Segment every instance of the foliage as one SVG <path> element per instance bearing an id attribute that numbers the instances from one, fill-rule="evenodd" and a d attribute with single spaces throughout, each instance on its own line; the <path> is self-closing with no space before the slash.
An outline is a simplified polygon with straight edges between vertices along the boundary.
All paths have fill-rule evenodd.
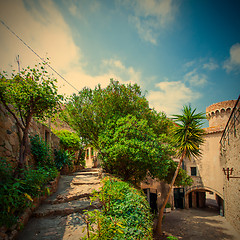
<path id="1" fill-rule="evenodd" d="M 171 204 L 168 202 L 165 207 L 166 208 L 171 208 Z"/>
<path id="2" fill-rule="evenodd" d="M 31 152 L 38 166 L 47 167 L 53 167 L 54 165 L 53 157 L 52 152 L 49 146 L 42 138 L 37 135 L 34 136 L 30 138 L 31 142 Z"/>
<path id="3" fill-rule="evenodd" d="M 28 207 L 32 206 L 33 198 L 44 194 L 49 191 L 45 186 L 48 182 L 56 177 L 58 173 L 57 173 L 56 169 L 49 169 L 41 168 L 34 170 L 35 169 L 28 170 L 24 170 L 21 178 L 14 178 L 13 173 L 13 168 L 4 159 L 0 158 L 0 173 L 7 173 L 1 176 L 0 187 L 0 207 L 1 211 L 0 218 L 0 226 L 10 227 L 18 222 L 19 217 L 24 211 Z"/>
<path id="4" fill-rule="evenodd" d="M 126 181 L 131 181 L 136 184 L 143 180 L 146 176 L 148 172 L 151 177 L 165 178 L 163 177 L 167 175 L 167 167 L 169 160 L 169 153 L 161 144 L 151 128 L 149 128 L 147 120 L 138 120 L 135 116 L 130 115 L 120 118 L 116 121 L 109 121 L 108 125 L 103 133 L 99 137 L 99 143 L 101 151 L 99 155 L 102 157 L 102 166 L 106 171 L 121 177 Z"/>
<path id="5" fill-rule="evenodd" d="M 192 185 L 193 181 L 192 179 L 187 173 L 184 169 L 180 168 L 179 167 L 179 171 L 174 184 L 176 186 L 188 186 Z M 178 165 L 178 162 L 176 162 L 171 159 L 169 162 L 169 166 L 167 176 L 163 179 L 169 184 L 170 184 L 173 178 L 173 177 Z"/>
<path id="6" fill-rule="evenodd" d="M 71 150 L 76 151 L 82 148 L 83 148 L 83 146 L 81 140 L 77 134 L 73 132 L 71 132 L 67 130 L 53 130 L 53 131 L 60 139 L 60 143 L 62 148 L 66 150 Z"/>
<path id="7" fill-rule="evenodd" d="M 178 149 L 179 155 L 183 155 L 181 154 L 185 152 L 185 156 L 189 158 L 190 160 L 191 156 L 196 157 L 200 155 L 201 154 L 199 146 L 203 143 L 203 140 L 202 135 L 204 134 L 204 130 L 202 129 L 203 121 L 201 120 L 205 119 L 204 113 L 195 113 L 196 109 L 192 110 L 191 106 L 187 106 L 183 107 L 182 115 L 174 115 L 174 118 L 173 118 L 178 125 L 175 128 L 173 134 L 173 138 L 175 142 L 176 148 Z"/>
<path id="8" fill-rule="evenodd" d="M 111 80 L 109 85 L 102 89 L 100 85 L 93 90 L 85 87 L 78 95 L 74 94 L 68 100 L 63 116 L 65 120 L 76 132 L 83 139 L 84 143 L 93 146 L 98 152 L 103 161 L 103 167 L 109 172 L 125 178 L 127 180 L 138 182 L 144 178 L 149 170 L 151 176 L 157 177 L 161 179 L 165 177 L 168 166 L 168 162 L 173 152 L 170 139 L 167 137 L 172 122 L 168 119 L 164 113 L 158 113 L 150 108 L 147 100 L 142 93 L 140 88 L 137 84 L 131 85 L 132 84 L 125 85 L 115 81 Z"/>
<path id="9" fill-rule="evenodd" d="M 178 240 L 178 238 L 173 236 L 168 236 L 167 239 L 170 240 Z"/>
<path id="10" fill-rule="evenodd" d="M 4 183 L 8 181 L 8 179 L 12 177 L 14 169 L 13 168 L 6 160 L 5 158 L 0 157 L 0 183 L 4 184 Z"/>
<path id="11" fill-rule="evenodd" d="M 104 131 L 108 124 L 109 120 L 116 121 L 120 118 L 125 117 L 130 114 L 134 116 L 139 120 L 144 119 L 148 121 L 149 126 L 153 129 L 156 134 L 166 133 L 170 122 L 163 113 L 158 114 L 155 110 L 151 110 L 149 107 L 148 101 L 142 93 L 140 87 L 136 84 L 133 85 L 129 84 L 127 85 L 121 84 L 117 81 L 111 80 L 109 85 L 105 88 L 101 88 L 100 85 L 93 90 L 89 88 L 84 88 L 78 95 L 74 94 L 68 99 L 66 106 L 66 110 L 63 114 L 63 117 L 68 124 L 81 136 L 86 144 L 89 144 L 99 150 L 98 139 L 99 135 Z"/>
<path id="12" fill-rule="evenodd" d="M 56 150 L 57 149 L 54 150 L 55 162 L 56 166 L 58 170 L 61 170 L 64 166 L 68 166 L 70 170 L 71 168 L 72 170 L 74 158 L 72 153 L 71 155 L 67 150 L 62 150 L 64 149 Z"/>
<path id="13" fill-rule="evenodd" d="M 41 119 L 46 119 L 44 118 L 49 117 L 57 111 L 59 101 L 62 99 L 62 96 L 57 94 L 56 79 L 51 78 L 47 73 L 44 66 L 46 63 L 41 64 L 37 65 L 33 68 L 28 67 L 24 69 L 19 73 L 17 73 L 13 70 L 10 77 L 6 72 L 0 73 L 0 100 L 8 111 L 14 118 L 18 127 L 22 133 L 19 156 L 19 164 L 23 166 L 26 156 L 26 150 L 28 142 L 28 133 L 31 121 L 33 117 Z"/>
<path id="14" fill-rule="evenodd" d="M 142 192 L 134 188 L 129 184 L 118 179 L 114 178 L 106 178 L 102 180 L 103 185 L 99 193 L 95 193 L 92 201 L 97 199 L 101 202 L 103 206 L 101 211 L 96 210 L 86 212 L 86 219 L 89 224 L 90 235 L 88 239 L 117 239 L 140 239 L 152 239 L 152 219 L 149 206 L 145 196 Z"/>

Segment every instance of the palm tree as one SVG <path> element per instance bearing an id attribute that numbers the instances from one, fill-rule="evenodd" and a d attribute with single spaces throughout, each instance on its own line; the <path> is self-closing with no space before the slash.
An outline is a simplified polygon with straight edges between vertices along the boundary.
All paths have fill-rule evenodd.
<path id="1" fill-rule="evenodd" d="M 178 124 L 173 131 L 173 140 L 175 144 L 178 151 L 178 156 L 180 159 L 172 180 L 170 186 L 166 199 L 165 199 L 161 208 L 159 212 L 157 224 L 156 231 L 159 235 L 162 234 L 162 221 L 164 209 L 168 201 L 169 197 L 177 176 L 183 160 L 187 156 L 190 160 L 190 157 L 196 157 L 202 154 L 199 147 L 203 142 L 203 137 L 204 131 L 202 128 L 202 124 L 203 124 L 202 120 L 205 119 L 204 113 L 195 113 L 196 109 L 192 110 L 190 105 L 188 106 L 184 106 L 182 111 L 182 115 L 174 115 L 173 120 Z"/>

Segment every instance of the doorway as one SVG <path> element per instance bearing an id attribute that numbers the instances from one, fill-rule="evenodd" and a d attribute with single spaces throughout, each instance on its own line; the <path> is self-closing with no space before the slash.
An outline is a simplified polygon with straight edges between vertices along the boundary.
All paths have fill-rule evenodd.
<path id="1" fill-rule="evenodd" d="M 183 209 L 184 207 L 184 188 L 174 188 L 174 207 L 177 208 Z"/>

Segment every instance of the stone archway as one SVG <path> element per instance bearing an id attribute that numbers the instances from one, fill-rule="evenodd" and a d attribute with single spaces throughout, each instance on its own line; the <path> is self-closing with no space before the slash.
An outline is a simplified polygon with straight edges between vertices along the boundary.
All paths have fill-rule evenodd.
<path id="1" fill-rule="evenodd" d="M 207 207 L 206 200 L 208 199 L 207 196 L 208 195 L 213 195 L 211 199 L 215 199 L 216 203 L 216 210 L 217 208 L 221 215 L 224 215 L 224 205 L 223 196 L 217 191 L 209 187 L 203 186 L 192 186 L 192 187 L 185 190 L 185 198 L 184 196 L 185 202 L 185 207 L 186 209 L 191 208 L 202 208 Z"/>

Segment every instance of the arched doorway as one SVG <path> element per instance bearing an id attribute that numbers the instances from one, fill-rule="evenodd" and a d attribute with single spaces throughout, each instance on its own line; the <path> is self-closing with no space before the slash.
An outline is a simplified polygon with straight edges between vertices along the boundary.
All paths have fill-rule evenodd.
<path id="1" fill-rule="evenodd" d="M 208 188 L 191 187 L 193 188 L 186 190 L 185 195 L 185 208 L 208 208 L 214 211 L 223 216 L 224 214 L 224 203 L 223 198 L 220 196 L 221 195 L 212 189 Z"/>

